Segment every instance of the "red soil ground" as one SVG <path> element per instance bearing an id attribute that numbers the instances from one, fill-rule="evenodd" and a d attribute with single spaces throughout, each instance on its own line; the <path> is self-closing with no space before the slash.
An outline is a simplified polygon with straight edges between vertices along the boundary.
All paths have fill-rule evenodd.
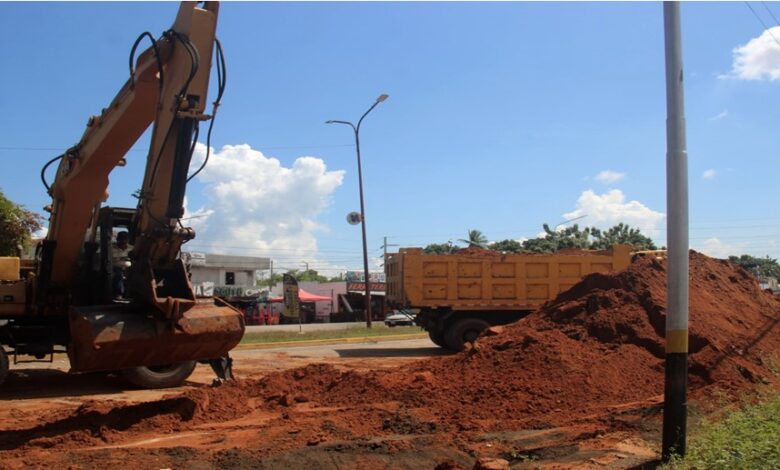
<path id="1" fill-rule="evenodd" d="M 478 434 L 567 428 L 571 431 L 564 439 L 571 443 L 597 438 L 607 432 L 636 429 L 649 420 L 657 422 L 663 386 L 664 329 L 666 294 L 665 262 L 650 256 L 638 257 L 626 271 L 611 275 L 593 274 L 518 323 L 494 329 L 461 355 L 427 359 L 393 370 L 364 373 L 340 371 L 329 365 L 313 365 L 213 388 L 202 388 L 161 401 L 115 407 L 92 402 L 65 416 L 50 416 L 46 423 L 26 430 L 0 431 L 0 455 L 26 463 L 25 457 L 44 458 L 41 449 L 69 449 L 133 441 L 133 436 L 166 435 L 230 422 L 262 427 L 272 447 L 246 443 L 233 446 L 253 448 L 258 458 L 329 442 L 364 442 L 378 436 L 424 435 L 471 455 Z M 702 400 L 714 393 L 728 397 L 755 389 L 758 384 L 779 385 L 771 363 L 780 346 L 780 298 L 760 290 L 754 278 L 739 267 L 692 252 L 690 259 L 690 385 L 692 398 Z M 220 447 L 193 441 L 186 445 L 212 451 Z M 403 451 L 410 441 L 398 441 L 390 453 Z"/>

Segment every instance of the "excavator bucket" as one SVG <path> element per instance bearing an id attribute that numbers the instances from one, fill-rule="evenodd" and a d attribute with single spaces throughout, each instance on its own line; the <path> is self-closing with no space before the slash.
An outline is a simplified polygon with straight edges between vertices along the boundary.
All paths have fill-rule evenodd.
<path id="1" fill-rule="evenodd" d="M 241 341 L 245 328 L 242 312 L 228 306 L 217 306 L 210 300 L 198 300 L 194 306 L 185 312 L 175 325 L 161 321 L 149 312 L 130 305 L 71 307 L 70 314 L 71 343 L 68 351 L 72 372 L 83 372 L 126 369 L 141 366 L 161 366 L 195 360 L 217 359 L 225 355 Z"/>

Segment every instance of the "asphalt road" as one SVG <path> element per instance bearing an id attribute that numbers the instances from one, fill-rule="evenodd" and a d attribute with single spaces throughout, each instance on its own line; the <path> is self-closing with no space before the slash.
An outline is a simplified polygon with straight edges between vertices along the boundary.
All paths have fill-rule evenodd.
<path id="1" fill-rule="evenodd" d="M 258 349 L 240 349 L 230 353 L 236 362 L 244 360 L 252 361 L 265 358 L 277 357 L 281 353 L 299 359 L 323 360 L 341 358 L 416 358 L 443 355 L 448 354 L 445 350 L 437 346 L 427 338 L 422 339 L 369 341 L 357 343 L 317 345 L 287 346 L 278 348 Z"/>
<path id="2" fill-rule="evenodd" d="M 303 332 L 312 331 L 329 331 L 344 330 L 352 328 L 364 327 L 366 322 L 348 322 L 344 323 L 316 323 L 297 325 L 299 324 L 271 325 L 253 325 L 245 327 L 247 332 L 291 331 L 298 331 L 301 327 Z M 387 328 L 382 321 L 372 321 L 372 328 Z"/>

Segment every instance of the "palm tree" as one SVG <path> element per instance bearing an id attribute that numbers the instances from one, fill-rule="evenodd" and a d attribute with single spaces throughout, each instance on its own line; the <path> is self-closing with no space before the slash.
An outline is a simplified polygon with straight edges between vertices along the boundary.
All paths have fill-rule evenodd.
<path id="1" fill-rule="evenodd" d="M 601 231 L 595 228 L 591 229 L 591 233 L 595 239 L 592 243 L 591 248 L 598 249 L 606 249 L 615 244 L 628 244 L 633 246 L 638 249 L 647 250 L 655 250 L 657 248 L 652 239 L 642 234 L 639 229 L 633 228 L 626 224 L 620 223 L 605 231 Z"/>
<path id="2" fill-rule="evenodd" d="M 474 229 L 468 231 L 468 239 L 459 239 L 458 241 L 462 242 L 467 243 L 469 247 L 475 247 L 486 248 L 488 240 L 481 231 Z"/>

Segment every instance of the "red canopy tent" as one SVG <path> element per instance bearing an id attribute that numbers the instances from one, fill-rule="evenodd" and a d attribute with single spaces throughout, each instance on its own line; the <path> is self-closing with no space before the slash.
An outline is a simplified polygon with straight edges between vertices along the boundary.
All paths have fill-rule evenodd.
<path id="1" fill-rule="evenodd" d="M 298 291 L 299 301 L 304 302 L 331 301 L 331 297 L 313 294 L 299 287 Z M 283 302 L 283 297 L 269 297 L 268 302 Z"/>

